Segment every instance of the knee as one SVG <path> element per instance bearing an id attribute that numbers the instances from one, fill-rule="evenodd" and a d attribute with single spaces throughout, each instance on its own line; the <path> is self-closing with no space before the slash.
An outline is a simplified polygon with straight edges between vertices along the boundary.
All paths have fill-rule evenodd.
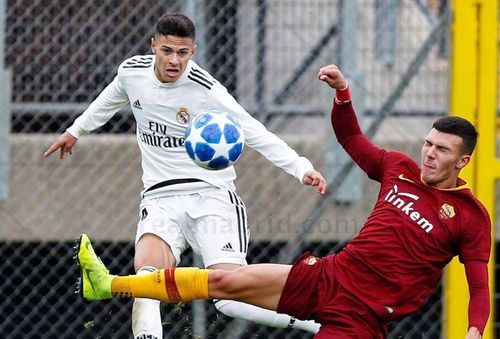
<path id="1" fill-rule="evenodd" d="M 152 266 L 158 268 L 171 267 L 175 267 L 176 263 L 176 258 L 169 245 L 157 236 L 149 233 L 148 233 L 141 236 L 135 247 L 134 268 L 137 270 L 144 266 Z"/>
<path id="2" fill-rule="evenodd" d="M 220 299 L 228 298 L 232 296 L 238 292 L 241 288 L 238 283 L 239 275 L 238 270 L 231 271 L 217 270 L 213 270 L 209 277 L 209 282 L 210 290 L 215 298 L 222 298 Z"/>

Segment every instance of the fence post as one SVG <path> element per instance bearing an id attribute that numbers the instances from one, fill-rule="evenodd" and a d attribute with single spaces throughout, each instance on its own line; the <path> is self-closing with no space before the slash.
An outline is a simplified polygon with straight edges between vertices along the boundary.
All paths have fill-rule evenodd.
<path id="1" fill-rule="evenodd" d="M 9 189 L 10 171 L 10 144 L 9 140 L 11 113 L 10 107 L 11 95 L 11 75 L 9 71 L 5 69 L 5 47 L 6 23 L 7 11 L 6 0 L 0 0 L 0 80 L 1 78 L 0 85 L 0 200 L 8 200 L 10 191 Z"/>
<path id="2" fill-rule="evenodd" d="M 364 102 L 362 93 L 364 89 L 362 78 L 357 63 L 357 55 L 358 49 L 357 44 L 358 30 L 358 4 L 354 1 L 345 1 L 343 0 L 339 2 L 340 10 L 338 29 L 339 34 L 338 45 L 339 54 L 337 62 L 348 82 L 352 83 L 351 92 L 353 101 L 358 112 L 364 112 Z M 334 195 L 336 203 L 352 203 L 360 200 L 362 194 L 361 190 L 362 180 L 361 172 L 358 168 L 354 168 L 347 176 L 339 187 L 335 189 Z M 336 139 L 332 136 L 327 158 L 327 170 L 335 177 L 341 172 L 345 164 L 352 161 L 338 143 Z M 358 116 L 361 125 L 362 123 L 362 116 Z"/>

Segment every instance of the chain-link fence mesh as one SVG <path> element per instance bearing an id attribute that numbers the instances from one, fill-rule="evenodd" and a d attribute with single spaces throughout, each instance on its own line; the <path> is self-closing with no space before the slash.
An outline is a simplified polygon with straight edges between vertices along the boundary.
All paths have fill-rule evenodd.
<path id="1" fill-rule="evenodd" d="M 5 260 L 0 264 L 1 290 L 0 332 L 12 337 L 49 338 L 100 337 L 130 337 L 131 302 L 119 300 L 91 304 L 83 302 L 71 292 L 78 273 L 71 261 L 73 240 L 82 232 L 89 233 L 97 245 L 97 250 L 113 272 L 124 274 L 132 273 L 133 243 L 140 199 L 140 159 L 134 135 L 135 124 L 128 108 L 122 110 L 96 134 L 81 138 L 73 156 L 63 161 L 42 158 L 43 152 L 60 132 L 64 131 L 113 78 L 120 62 L 131 55 L 149 53 L 153 25 L 161 14 L 168 11 L 182 11 L 195 19 L 198 31 L 197 61 L 225 85 L 249 111 L 332 178 L 327 164 L 332 156 L 327 148 L 331 134 L 328 121 L 331 94 L 316 79 L 318 68 L 331 62 L 343 66 L 359 99 L 356 103 L 361 120 L 367 129 L 373 126 L 374 142 L 418 156 L 421 141 L 434 117 L 447 111 L 449 62 L 448 57 L 449 9 L 445 1 L 341 0 L 152 1 L 7 0 L 6 66 L 13 71 L 10 199 L 0 202 L 0 253 Z M 292 262 L 298 249 L 320 255 L 337 252 L 359 231 L 376 198 L 378 186 L 364 178 L 359 182 L 364 198 L 348 202 L 329 199 L 325 205 L 313 192 L 271 165 L 248 148 L 237 165 L 239 193 L 247 205 L 251 235 L 248 262 Z M 192 304 L 162 306 L 165 337 L 184 338 L 200 336 L 210 338 L 310 338 L 304 332 L 272 329 L 228 318 L 216 312 L 210 302 L 202 302 L 203 308 L 208 310 L 199 327 L 200 319 Z M 418 314 L 391 325 L 390 338 L 437 338 L 441 334 L 442 302 L 439 290 Z M 180 265 L 193 265 L 192 255 L 188 252 Z"/>

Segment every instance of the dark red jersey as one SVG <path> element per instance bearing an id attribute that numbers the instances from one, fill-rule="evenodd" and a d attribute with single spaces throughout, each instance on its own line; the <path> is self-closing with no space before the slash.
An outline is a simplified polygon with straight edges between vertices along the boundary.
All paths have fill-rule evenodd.
<path id="1" fill-rule="evenodd" d="M 405 154 L 376 147 L 361 132 L 351 104 L 334 106 L 332 117 L 333 127 L 339 141 L 352 158 L 371 179 L 380 182 L 380 190 L 375 207 L 360 232 L 337 256 L 336 262 L 337 278 L 342 285 L 370 306 L 383 320 L 396 320 L 414 312 L 424 304 L 428 296 L 435 291 L 443 269 L 456 254 L 461 262 L 474 261 L 489 262 L 491 243 L 490 220 L 486 209 L 472 194 L 466 183 L 461 180 L 457 188 L 442 190 L 428 186 L 421 181 L 421 172 L 419 166 Z"/>

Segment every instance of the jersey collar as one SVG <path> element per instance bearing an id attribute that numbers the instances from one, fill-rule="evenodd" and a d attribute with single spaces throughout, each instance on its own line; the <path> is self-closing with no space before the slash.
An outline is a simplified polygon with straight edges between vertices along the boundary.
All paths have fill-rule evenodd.
<path id="1" fill-rule="evenodd" d="M 434 188 L 441 191 L 456 191 L 466 189 L 470 189 L 469 184 L 464 180 L 460 178 L 457 178 L 457 186 L 455 187 L 443 189 L 439 188 Z M 420 179 L 421 183 L 427 186 L 431 187 L 424 182 L 421 175 L 420 174 Z"/>

